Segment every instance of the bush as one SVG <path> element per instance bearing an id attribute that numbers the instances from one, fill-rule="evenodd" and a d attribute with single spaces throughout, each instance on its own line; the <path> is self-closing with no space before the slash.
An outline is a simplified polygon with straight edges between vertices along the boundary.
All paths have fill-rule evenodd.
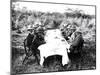
<path id="1" fill-rule="evenodd" d="M 40 20 L 41 24 L 43 24 L 45 26 L 51 23 L 52 23 L 53 20 L 55 20 L 58 25 L 59 23 L 60 27 L 64 28 L 62 29 L 66 29 L 66 28 L 68 24 L 75 25 L 76 25 L 78 29 L 77 30 L 81 31 L 83 33 L 84 37 L 84 38 L 89 39 L 91 38 L 91 40 L 94 35 L 95 37 L 95 19 L 94 15 L 90 15 L 82 13 L 81 12 L 77 10 L 78 11 L 74 11 L 70 13 L 66 12 L 64 13 L 60 13 L 56 12 L 50 13 L 47 12 L 47 13 L 35 11 L 27 11 L 27 9 L 24 13 L 21 9 L 20 11 L 18 10 L 14 10 L 12 7 L 12 30 L 16 30 L 16 29 L 20 31 L 26 28 L 25 27 L 27 28 L 28 25 L 34 25 L 34 24 L 37 20 L 37 18 L 39 22 Z M 66 26 L 63 26 L 64 25 Z"/>

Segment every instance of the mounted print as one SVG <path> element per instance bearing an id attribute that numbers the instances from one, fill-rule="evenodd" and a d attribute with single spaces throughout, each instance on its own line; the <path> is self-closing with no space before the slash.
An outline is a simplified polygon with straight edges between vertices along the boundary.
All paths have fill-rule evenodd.
<path id="1" fill-rule="evenodd" d="M 12 75 L 23 74 L 45 73 L 54 72 L 61 72 L 85 70 L 95 70 L 96 68 L 96 12 L 96 6 L 94 5 L 88 5 L 74 4 L 45 2 L 30 1 L 26 1 L 12 0 L 11 3 L 11 73 Z"/>

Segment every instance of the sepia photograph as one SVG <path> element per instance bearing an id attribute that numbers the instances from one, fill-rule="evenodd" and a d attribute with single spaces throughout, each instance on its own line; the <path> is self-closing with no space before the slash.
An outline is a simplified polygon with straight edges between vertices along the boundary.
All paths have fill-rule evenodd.
<path id="1" fill-rule="evenodd" d="M 11 68 L 11 75 L 25 74 L 29 74 L 57 72 L 64 72 L 75 71 L 92 70 L 96 70 L 96 7 L 95 5 L 73 4 L 61 3 L 45 2 L 33 1 L 29 1 L 11 0 L 10 14 L 11 26 L 10 24 L 11 36 L 11 62 L 10 60 Z"/>

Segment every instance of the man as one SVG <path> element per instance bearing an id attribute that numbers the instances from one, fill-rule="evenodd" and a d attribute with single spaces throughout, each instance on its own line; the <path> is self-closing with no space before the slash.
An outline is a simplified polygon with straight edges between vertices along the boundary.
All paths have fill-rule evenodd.
<path id="1" fill-rule="evenodd" d="M 82 33 L 78 31 L 76 31 L 76 27 L 74 26 L 73 25 L 70 29 L 69 38 L 70 46 L 71 44 L 70 51 L 72 53 L 80 53 L 82 49 L 84 41 L 83 38 Z"/>
<path id="2" fill-rule="evenodd" d="M 81 52 L 83 45 L 84 39 L 83 41 L 82 33 L 80 32 L 74 32 L 71 37 L 70 42 L 71 40 L 71 45 L 70 50 L 75 53 Z"/>
<path id="3" fill-rule="evenodd" d="M 29 33 L 26 39 L 27 39 L 28 45 L 29 46 L 31 46 L 32 43 L 35 37 L 34 33 L 35 35 L 35 30 L 33 29 L 28 29 Z"/>
<path id="4" fill-rule="evenodd" d="M 23 59 L 23 64 L 27 58 L 28 60 L 28 57 L 32 55 L 31 46 L 33 42 L 36 37 L 34 34 L 34 29 L 30 28 L 28 28 L 29 33 L 27 37 L 26 38 L 23 43 L 24 43 L 25 52 L 26 56 L 24 60 Z"/>

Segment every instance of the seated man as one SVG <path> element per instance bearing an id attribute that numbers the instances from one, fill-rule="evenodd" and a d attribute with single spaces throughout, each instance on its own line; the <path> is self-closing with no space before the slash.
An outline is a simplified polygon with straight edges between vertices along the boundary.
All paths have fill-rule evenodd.
<path id="1" fill-rule="evenodd" d="M 24 43 L 24 47 L 26 56 L 24 60 L 23 59 L 23 64 L 25 60 L 29 58 L 28 57 L 32 55 L 31 44 L 32 46 L 33 41 L 36 37 L 34 34 L 34 30 L 32 29 L 28 29 L 29 33 L 28 35 L 25 39 L 23 43 Z"/>
<path id="2" fill-rule="evenodd" d="M 73 53 L 77 53 L 81 51 L 83 44 L 84 40 L 83 39 L 82 33 L 78 31 L 76 31 L 76 26 L 73 25 L 73 26 L 68 27 L 70 28 L 68 35 L 69 41 L 69 42 L 71 46 L 70 47 L 70 52 Z"/>
<path id="3" fill-rule="evenodd" d="M 32 29 L 28 29 L 29 33 L 25 40 L 24 41 L 24 46 L 26 54 L 27 56 L 28 54 L 29 50 L 30 52 L 30 48 L 32 44 L 32 43 L 36 36 L 34 34 L 34 30 Z"/>
<path id="4" fill-rule="evenodd" d="M 70 42 L 70 46 L 71 44 L 70 51 L 73 53 L 77 53 L 81 52 L 83 45 L 84 41 L 82 35 L 82 33 L 80 32 L 75 32 L 71 35 Z"/>

